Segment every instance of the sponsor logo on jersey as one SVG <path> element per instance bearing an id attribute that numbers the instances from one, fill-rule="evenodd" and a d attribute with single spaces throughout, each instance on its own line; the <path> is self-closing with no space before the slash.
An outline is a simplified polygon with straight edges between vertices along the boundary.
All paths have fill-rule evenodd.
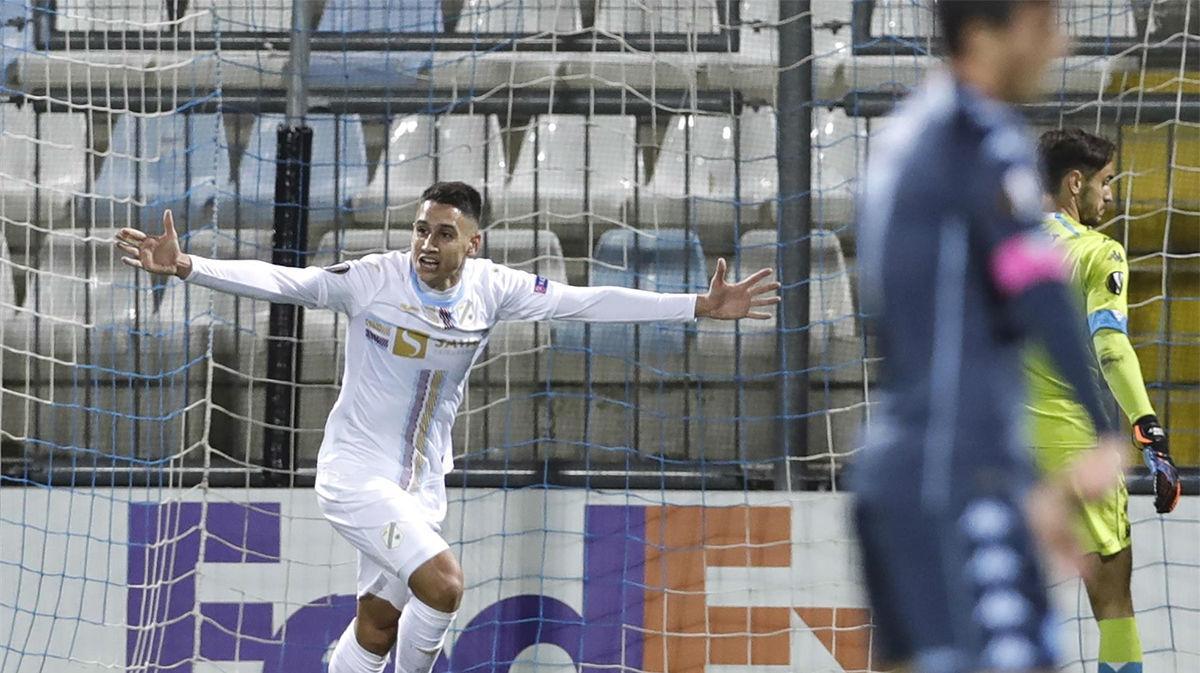
<path id="1" fill-rule="evenodd" d="M 535 293 L 542 294 L 546 294 L 548 287 L 548 279 L 541 276 L 536 276 L 533 291 Z"/>
<path id="2" fill-rule="evenodd" d="M 393 354 L 400 357 L 419 359 L 426 357 L 428 347 L 429 335 L 409 329 L 397 327 L 395 339 L 393 345 Z"/>
<path id="3" fill-rule="evenodd" d="M 1114 250 L 1109 254 L 1109 259 L 1117 263 L 1123 263 L 1124 259 L 1120 252 Z"/>
<path id="4" fill-rule="evenodd" d="M 477 347 L 481 340 L 468 340 L 446 339 L 440 339 L 434 338 L 433 340 L 436 347 L 449 349 L 466 348 L 473 348 Z"/>
<path id="5" fill-rule="evenodd" d="M 366 323 L 365 335 L 370 341 L 383 348 L 388 348 L 391 331 L 391 326 L 367 318 Z"/>
<path id="6" fill-rule="evenodd" d="M 438 313 L 444 327 L 451 330 L 454 327 L 453 322 L 453 315 L 447 308 L 439 308 Z"/>
<path id="7" fill-rule="evenodd" d="M 1109 274 L 1106 280 L 1107 289 L 1114 295 L 1120 295 L 1122 291 L 1124 282 L 1123 273 L 1119 271 L 1116 271 Z"/>

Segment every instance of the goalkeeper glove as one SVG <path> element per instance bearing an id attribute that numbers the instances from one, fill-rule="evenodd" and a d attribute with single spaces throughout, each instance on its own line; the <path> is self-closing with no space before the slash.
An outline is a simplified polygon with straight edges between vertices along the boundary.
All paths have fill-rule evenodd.
<path id="1" fill-rule="evenodd" d="M 1154 479 L 1156 511 L 1161 514 L 1171 512 L 1178 503 L 1181 493 L 1181 485 L 1178 472 L 1169 453 L 1168 443 L 1166 433 L 1154 415 L 1146 415 L 1136 420 L 1133 430 L 1135 443 L 1142 449 L 1144 461 Z"/>

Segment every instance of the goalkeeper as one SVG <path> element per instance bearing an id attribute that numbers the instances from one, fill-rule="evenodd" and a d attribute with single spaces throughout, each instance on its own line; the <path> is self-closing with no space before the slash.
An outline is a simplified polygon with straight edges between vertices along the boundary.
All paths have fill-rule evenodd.
<path id="1" fill-rule="evenodd" d="M 1044 228 L 1058 241 L 1070 261 L 1073 283 L 1082 296 L 1092 340 L 1104 379 L 1131 424 L 1133 436 L 1155 480 L 1157 512 L 1168 513 L 1175 507 L 1181 491 L 1178 476 L 1169 454 L 1166 435 L 1151 406 L 1134 351 L 1127 336 L 1127 300 L 1128 266 L 1122 245 L 1094 229 L 1113 200 L 1110 183 L 1114 176 L 1114 143 L 1077 129 L 1048 131 L 1040 137 L 1039 152 L 1055 211 L 1045 219 Z M 1078 522 L 1080 542 L 1085 552 L 1085 585 L 1100 632 L 1098 673 L 1141 673 L 1142 652 L 1133 609 L 1130 586 L 1132 563 L 1128 493 L 1123 479 L 1108 497 L 1084 504 Z M 1030 430 L 1038 465 L 1050 474 L 1062 469 L 1081 453 L 1096 445 L 1096 433 L 1086 412 L 1069 385 L 1050 364 L 1043 351 L 1033 349 L 1026 359 L 1029 389 Z"/>

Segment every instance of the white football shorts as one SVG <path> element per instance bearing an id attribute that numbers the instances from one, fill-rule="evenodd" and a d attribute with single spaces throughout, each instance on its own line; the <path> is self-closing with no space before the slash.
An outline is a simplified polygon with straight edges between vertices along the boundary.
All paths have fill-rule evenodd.
<path id="1" fill-rule="evenodd" d="M 414 496 L 393 482 L 380 477 L 368 481 L 352 493 L 346 493 L 347 497 L 334 500 L 317 494 L 319 505 L 326 519 L 358 552 L 357 597 L 371 594 L 386 600 L 398 609 L 403 609 L 410 596 L 408 585 L 409 578 L 421 565 L 449 548 L 440 534 L 440 524 L 429 520 Z"/>

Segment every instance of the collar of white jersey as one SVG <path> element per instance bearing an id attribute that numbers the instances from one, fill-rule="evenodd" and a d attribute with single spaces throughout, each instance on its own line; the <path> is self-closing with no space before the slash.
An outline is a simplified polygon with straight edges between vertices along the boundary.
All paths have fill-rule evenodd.
<path id="1" fill-rule="evenodd" d="M 414 291 L 424 305 L 446 308 L 453 306 L 461 299 L 464 292 L 464 284 L 461 277 L 458 283 L 450 289 L 445 291 L 437 291 L 421 281 L 416 271 L 412 256 L 410 255 L 408 267 L 412 286 Z M 464 264 L 464 273 L 467 271 Z"/>

